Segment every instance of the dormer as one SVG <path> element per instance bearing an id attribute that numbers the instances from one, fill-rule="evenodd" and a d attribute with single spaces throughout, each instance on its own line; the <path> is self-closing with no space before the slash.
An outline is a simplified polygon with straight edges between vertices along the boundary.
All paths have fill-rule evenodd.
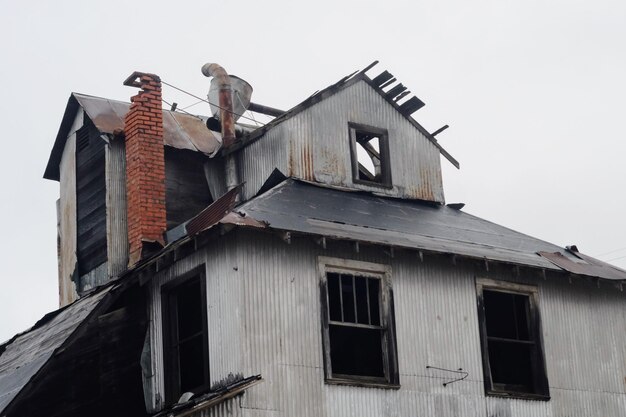
<path id="1" fill-rule="evenodd" d="M 220 143 L 217 136 L 206 128 L 205 120 L 185 114 L 161 109 L 160 90 L 151 105 L 155 115 L 162 114 L 161 127 L 151 130 L 142 125 L 139 130 L 147 133 L 134 141 L 133 153 L 127 155 L 128 132 L 132 130 L 124 121 L 132 105 L 128 103 L 74 93 L 70 97 L 43 177 L 60 182 L 60 197 L 57 203 L 59 282 L 60 305 L 69 304 L 81 295 L 126 271 L 128 267 L 147 253 L 144 247 L 129 248 L 129 230 L 140 247 L 146 245 L 157 249 L 165 243 L 162 237 L 164 232 L 191 218 L 213 201 L 204 172 L 204 164 L 219 147 Z M 161 188 L 166 198 L 151 199 L 148 208 L 132 208 L 132 221 L 128 223 L 128 209 L 135 201 L 128 202 L 128 178 L 135 184 L 156 179 L 154 187 Z M 142 154 L 150 147 L 150 142 L 156 144 L 152 149 L 160 152 L 161 163 L 154 163 L 158 158 L 147 161 Z M 135 197 L 148 198 L 144 189 L 133 189 L 130 194 Z M 154 222 L 153 213 L 160 210 L 164 213 L 163 223 Z M 127 158 L 138 161 L 139 170 L 131 167 L 129 177 Z M 129 228 L 129 224 L 140 224 L 137 228 Z M 157 227 L 147 226 L 145 220 L 151 223 Z"/>
<path id="2" fill-rule="evenodd" d="M 395 79 L 386 71 L 372 79 L 366 75 L 366 69 L 319 92 L 264 126 L 252 132 L 221 153 L 235 154 L 241 181 L 244 185 L 243 199 L 249 199 L 264 189 L 269 178 L 290 177 L 341 188 L 365 191 L 397 198 L 416 199 L 441 203 L 445 201 L 442 181 L 440 153 L 458 168 L 458 162 L 442 148 L 434 137 L 412 118 L 411 114 L 424 105 L 416 96 L 404 100 L 409 93 L 402 84 L 393 85 Z"/>

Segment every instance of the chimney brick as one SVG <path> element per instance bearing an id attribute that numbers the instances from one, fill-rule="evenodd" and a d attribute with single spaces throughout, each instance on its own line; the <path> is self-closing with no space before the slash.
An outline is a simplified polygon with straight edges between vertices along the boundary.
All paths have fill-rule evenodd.
<path id="1" fill-rule="evenodd" d="M 129 266 L 132 266 L 148 254 L 148 251 L 155 248 L 155 242 L 164 247 L 163 235 L 166 230 L 165 171 L 163 136 L 163 114 L 161 102 L 161 81 L 157 75 L 134 72 L 124 84 L 141 88 L 140 92 L 131 98 L 131 106 L 125 117 L 126 175 L 128 236 L 129 248 Z"/>

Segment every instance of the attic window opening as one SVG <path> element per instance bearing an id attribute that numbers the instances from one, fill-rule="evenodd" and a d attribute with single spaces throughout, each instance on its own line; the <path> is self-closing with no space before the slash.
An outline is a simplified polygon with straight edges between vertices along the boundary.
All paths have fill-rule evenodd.
<path id="1" fill-rule="evenodd" d="M 387 187 L 391 187 L 391 180 L 388 135 L 386 130 L 368 126 L 353 123 L 349 123 L 350 138 L 351 144 L 351 155 L 353 171 L 353 181 L 356 183 Z"/>
<path id="2" fill-rule="evenodd" d="M 535 287 L 508 283 L 497 283 L 481 281 L 478 285 L 479 295 L 479 314 L 481 321 L 481 335 L 486 393 L 494 395 L 502 395 L 522 397 L 531 396 L 543 399 L 548 399 L 548 386 L 541 340 L 538 312 L 537 292 Z"/>
<path id="3" fill-rule="evenodd" d="M 395 356 L 395 339 L 388 281 L 389 277 L 384 266 L 376 265 L 377 269 L 367 271 L 338 268 L 324 264 L 322 301 L 325 306 L 323 331 L 326 363 L 326 381 L 333 383 L 355 383 L 361 385 L 398 385 L 398 374 Z M 350 264 L 357 261 L 342 261 Z"/>
<path id="4" fill-rule="evenodd" d="M 176 402 L 184 392 L 189 392 L 197 393 L 208 388 L 209 382 L 208 336 L 207 323 L 205 282 L 203 268 L 180 278 L 164 287 L 162 293 L 163 327 L 165 372 L 166 402 L 171 403 Z"/>

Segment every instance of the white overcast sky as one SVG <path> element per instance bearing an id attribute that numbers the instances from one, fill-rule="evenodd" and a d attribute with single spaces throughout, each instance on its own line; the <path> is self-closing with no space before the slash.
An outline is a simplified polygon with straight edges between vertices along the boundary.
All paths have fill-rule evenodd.
<path id="1" fill-rule="evenodd" d="M 626 268 L 626 178 L 624 121 L 626 113 L 626 1 L 620 0 L 419 1 L 195 1 L 0 1 L 1 90 L 0 111 L 2 146 L 0 162 L 2 236 L 0 242 L 0 342 L 31 326 L 39 317 L 58 306 L 55 202 L 58 197 L 58 184 L 41 178 L 69 96 L 72 91 L 127 101 L 136 91 L 121 84 L 133 70 L 158 73 L 163 80 L 204 97 L 209 81 L 199 73 L 204 62 L 217 62 L 254 85 L 253 101 L 287 110 L 313 93 L 378 59 L 380 70 L 387 69 L 427 104 L 413 116 L 431 132 L 446 123 L 452 127 L 437 137 L 444 147 L 462 163 L 459 172 L 442 158 L 447 202 L 466 202 L 465 211 L 562 246 L 576 243 L 581 251 Z M 164 99 L 177 101 L 182 108 L 197 101 L 164 89 Z M 205 115 L 210 111 L 202 104 L 188 109 Z"/>

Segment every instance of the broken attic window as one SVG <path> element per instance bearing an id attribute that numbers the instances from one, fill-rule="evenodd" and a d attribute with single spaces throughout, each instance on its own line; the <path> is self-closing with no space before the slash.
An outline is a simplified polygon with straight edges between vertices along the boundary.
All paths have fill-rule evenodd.
<path id="1" fill-rule="evenodd" d="M 390 187 L 391 182 L 388 141 L 388 136 L 386 130 L 350 123 L 350 132 L 353 173 L 353 180 L 358 183 Z"/>
<path id="2" fill-rule="evenodd" d="M 329 268 L 325 275 L 325 282 L 327 298 L 327 325 L 324 329 L 327 381 L 396 384 L 398 379 L 395 363 L 395 341 L 389 315 L 392 314 L 388 302 L 389 296 L 383 296 L 385 274 Z"/>
<path id="3" fill-rule="evenodd" d="M 203 273 L 197 272 L 190 276 L 186 276 L 163 288 L 163 296 L 164 357 L 166 369 L 166 399 L 168 403 L 176 402 L 184 392 L 190 392 L 196 393 L 208 388 L 209 382 L 208 339 L 206 309 L 206 293 Z"/>
<path id="4" fill-rule="evenodd" d="M 485 382 L 488 393 L 500 395 L 538 395 L 547 398 L 548 386 L 544 363 L 537 312 L 536 288 L 508 283 L 502 288 L 494 287 L 484 288 L 479 285 L 482 310 L 482 336 L 483 360 L 489 366 L 485 366 Z"/>

